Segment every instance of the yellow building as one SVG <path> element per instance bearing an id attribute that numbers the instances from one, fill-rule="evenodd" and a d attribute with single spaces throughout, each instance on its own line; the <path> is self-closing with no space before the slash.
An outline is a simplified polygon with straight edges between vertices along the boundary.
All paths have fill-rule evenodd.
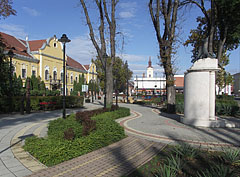
<path id="1" fill-rule="evenodd" d="M 97 81 L 97 77 L 96 66 L 92 61 L 90 64 L 91 65 L 84 65 L 85 70 L 87 71 L 86 78 L 87 83 L 89 83 L 91 80 L 96 81 Z"/>
<path id="2" fill-rule="evenodd" d="M 63 47 L 61 42 L 59 42 L 56 36 L 54 36 L 45 40 L 36 40 L 28 41 L 27 37 L 26 40 L 17 39 L 16 37 L 0 32 L 1 37 L 6 45 L 7 50 L 12 49 L 14 53 L 13 62 L 14 71 L 18 76 L 20 75 L 24 84 L 27 77 L 31 77 L 34 74 L 37 78 L 39 75 L 41 79 L 45 84 L 47 89 L 62 89 L 63 87 L 62 83 L 63 77 Z M 68 56 L 66 56 L 66 90 L 68 94 L 73 90 L 73 86 L 74 80 L 78 81 L 79 75 L 85 74 L 84 75 L 87 84 L 92 79 L 97 80 L 96 66 L 92 63 L 89 65 L 84 66 L 75 60 Z"/>

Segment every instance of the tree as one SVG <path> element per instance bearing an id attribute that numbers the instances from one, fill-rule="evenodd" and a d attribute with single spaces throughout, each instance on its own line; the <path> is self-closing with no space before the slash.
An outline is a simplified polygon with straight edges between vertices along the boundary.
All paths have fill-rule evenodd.
<path id="1" fill-rule="evenodd" d="M 109 2 L 110 6 L 108 8 L 106 1 L 107 0 L 95 0 L 95 4 L 98 10 L 99 16 L 100 17 L 99 32 L 100 43 L 99 45 L 96 39 L 96 35 L 94 32 L 91 20 L 90 19 L 87 7 L 84 0 L 80 0 L 80 2 L 84 11 L 88 27 L 90 32 L 89 34 L 92 42 L 97 52 L 98 57 L 100 60 L 102 64 L 102 66 L 106 73 L 106 103 L 105 105 L 111 106 L 112 104 L 113 94 L 112 96 L 113 90 L 113 76 L 112 71 L 113 63 L 115 60 L 115 51 L 116 53 L 115 47 L 116 25 L 115 12 L 116 6 L 119 0 L 112 0 Z M 106 19 L 108 26 L 107 24 L 110 34 L 110 50 L 111 52 L 109 57 L 107 57 L 105 37 L 105 21 Z"/>
<path id="2" fill-rule="evenodd" d="M 113 71 L 114 89 L 117 90 L 119 91 L 117 92 L 125 92 L 127 87 L 126 86 L 127 79 L 130 80 L 132 76 L 133 72 L 128 68 L 128 72 L 124 62 L 123 61 L 120 57 L 116 57 L 115 60 L 115 62 L 113 64 Z M 95 63 L 98 74 L 98 77 L 100 81 L 100 86 L 103 90 L 104 86 L 104 82 L 105 74 L 102 68 L 101 64 L 100 59 L 97 59 L 93 62 Z"/>
<path id="3" fill-rule="evenodd" d="M 8 58 L 5 53 L 6 51 L 6 46 L 0 34 L 0 74 L 0 96 L 7 95 L 9 95 L 9 71 L 10 71 L 9 67 L 9 63 Z M 0 3 L 0 20 L 1 18 L 1 17 L 6 18 L 11 15 L 15 15 L 16 13 L 16 12 L 12 7 L 12 0 L 1 0 Z"/>
<path id="4" fill-rule="evenodd" d="M 207 4 L 206 6 L 205 0 L 186 0 L 182 2 L 184 3 L 182 4 L 194 4 L 198 7 L 200 8 L 204 15 L 206 26 L 205 33 L 206 31 L 206 37 L 208 37 L 208 50 L 211 55 L 219 60 L 220 60 L 226 49 L 227 47 L 227 50 L 231 50 L 237 48 L 239 44 L 240 40 L 240 13 L 239 8 L 240 4 L 240 0 L 211 0 L 211 5 L 210 9 L 206 10 Z M 218 33 L 217 38 L 218 36 L 217 45 L 215 39 L 214 41 L 214 33 Z M 217 51 L 214 56 L 214 47 L 215 47 L 217 46 Z"/>
<path id="5" fill-rule="evenodd" d="M 193 60 L 196 60 L 198 55 L 198 49 L 201 45 L 201 41 L 207 37 L 207 21 L 205 17 L 198 17 L 197 20 L 198 24 L 197 29 L 191 30 L 189 38 L 185 41 L 184 45 L 186 46 L 190 45 L 193 47 L 192 51 L 193 55 L 192 56 Z M 231 80 L 230 73 L 229 73 L 225 71 L 225 67 L 229 64 L 229 55 L 226 54 L 227 50 L 231 50 L 232 46 L 231 43 L 229 46 L 226 41 L 223 49 L 224 51 L 222 55 L 221 53 L 221 58 L 218 59 L 218 65 L 220 68 L 221 69 L 217 72 L 216 79 L 216 83 L 218 86 L 221 91 L 226 85 L 231 84 L 232 78 Z M 218 48 L 218 46 L 220 38 L 220 32 L 219 34 L 216 30 L 213 36 L 214 41 L 213 46 L 213 55 L 217 56 L 219 51 Z M 228 76 L 228 79 L 226 79 L 226 76 Z"/>
<path id="6" fill-rule="evenodd" d="M 16 11 L 12 8 L 12 0 L 1 0 L 0 3 L 0 19 L 1 17 L 6 18 L 11 15 L 16 15 Z"/>
<path id="7" fill-rule="evenodd" d="M 167 0 L 149 0 L 149 4 L 148 4 L 151 17 L 153 24 L 155 30 L 160 52 L 160 54 L 159 58 L 162 66 L 163 66 L 166 77 L 167 102 L 167 110 L 170 114 L 175 112 L 175 95 L 174 76 L 174 72 L 172 62 L 173 47 L 175 40 L 175 31 L 177 19 L 177 13 L 179 5 L 179 0 L 168 0 L 168 2 L 165 1 Z M 163 21 L 160 25 L 160 20 L 162 17 Z M 163 29 L 160 28 L 163 27 Z"/>
<path id="8" fill-rule="evenodd" d="M 76 81 L 74 81 L 73 88 L 73 92 L 70 94 L 77 96 L 80 92 L 80 95 L 84 94 L 82 92 L 82 85 L 84 85 L 84 76 L 83 72 L 81 76 L 79 73 L 79 78 L 78 82 Z"/>

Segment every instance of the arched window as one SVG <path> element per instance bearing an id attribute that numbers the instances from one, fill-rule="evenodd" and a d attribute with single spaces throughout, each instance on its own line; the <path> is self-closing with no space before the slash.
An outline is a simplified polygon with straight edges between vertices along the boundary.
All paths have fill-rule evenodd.
<path id="1" fill-rule="evenodd" d="M 63 72 L 61 72 L 61 81 L 63 81 Z"/>
<path id="2" fill-rule="evenodd" d="M 57 71 L 54 71 L 53 74 L 53 80 L 56 81 L 57 79 Z"/>
<path id="3" fill-rule="evenodd" d="M 73 82 L 73 77 L 72 73 L 70 77 L 71 83 L 72 85 Z"/>
<path id="4" fill-rule="evenodd" d="M 46 68 L 45 73 L 45 80 L 49 80 L 49 72 Z"/>
<path id="5" fill-rule="evenodd" d="M 27 77 L 27 73 L 25 64 L 22 64 L 22 78 L 26 78 Z"/>

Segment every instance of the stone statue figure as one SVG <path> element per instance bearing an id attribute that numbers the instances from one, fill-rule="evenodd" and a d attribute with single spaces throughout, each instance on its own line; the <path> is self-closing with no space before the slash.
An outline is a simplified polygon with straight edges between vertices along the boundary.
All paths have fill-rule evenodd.
<path id="1" fill-rule="evenodd" d="M 208 37 L 207 37 L 202 41 L 202 45 L 200 46 L 199 46 L 198 50 L 198 54 L 196 58 L 191 61 L 193 63 L 198 60 L 204 58 L 212 58 L 212 56 L 208 51 Z"/>

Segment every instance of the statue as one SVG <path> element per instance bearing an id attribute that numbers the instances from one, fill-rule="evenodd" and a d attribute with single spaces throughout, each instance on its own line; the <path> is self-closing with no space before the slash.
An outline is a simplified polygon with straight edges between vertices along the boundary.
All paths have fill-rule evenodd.
<path id="1" fill-rule="evenodd" d="M 213 57 L 212 54 L 211 55 L 208 51 L 208 37 L 207 37 L 202 41 L 202 45 L 200 46 L 199 46 L 198 50 L 198 54 L 196 58 L 192 59 L 191 63 L 192 62 L 193 63 L 198 60 L 204 58 L 211 58 Z"/>

